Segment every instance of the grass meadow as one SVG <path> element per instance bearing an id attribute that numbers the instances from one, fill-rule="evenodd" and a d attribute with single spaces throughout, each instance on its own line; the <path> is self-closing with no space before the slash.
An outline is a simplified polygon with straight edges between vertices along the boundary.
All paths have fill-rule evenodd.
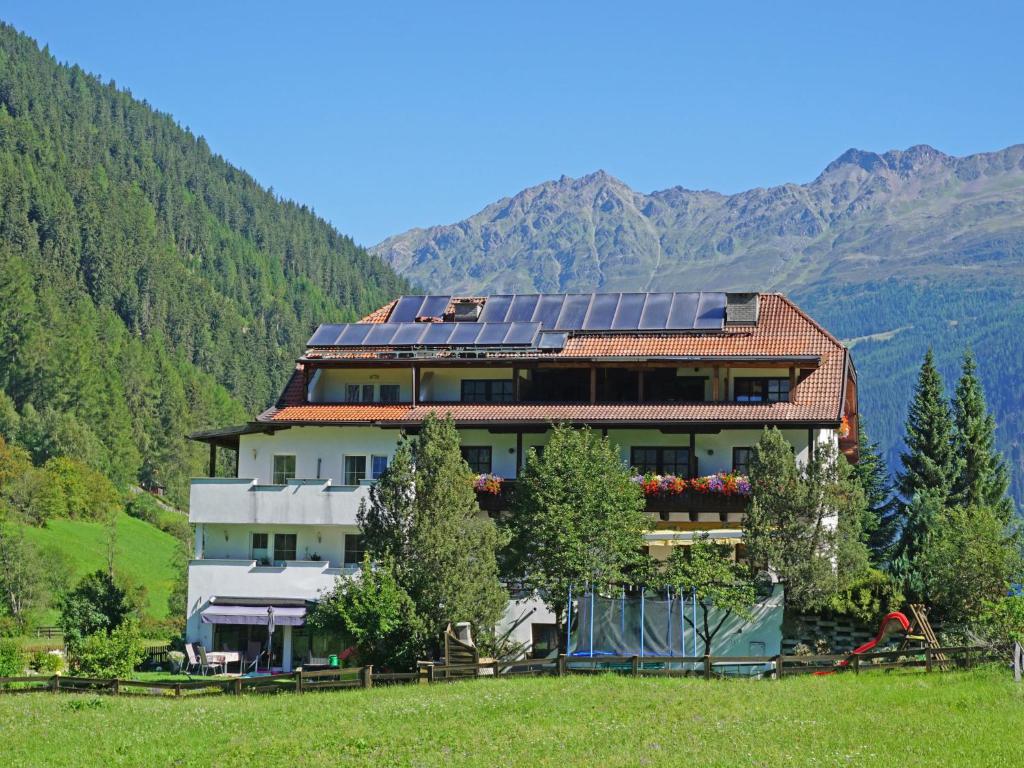
<path id="1" fill-rule="evenodd" d="M 794 678 L 781 681 L 717 681 L 621 677 L 613 675 L 474 680 L 443 684 L 315 693 L 171 699 L 42 693 L 0 696 L 0 749 L 4 766 L 321 766 L 862 766 L 1024 766 L 1024 691 L 1005 669 L 985 668 L 968 672 L 933 673 L 905 672 Z"/>

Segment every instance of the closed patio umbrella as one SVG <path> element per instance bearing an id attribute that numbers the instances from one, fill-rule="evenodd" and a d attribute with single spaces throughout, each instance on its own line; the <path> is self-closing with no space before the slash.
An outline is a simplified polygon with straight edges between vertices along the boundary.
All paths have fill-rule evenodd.
<path id="1" fill-rule="evenodd" d="M 268 669 L 271 673 L 273 672 L 272 665 L 272 638 L 275 627 L 275 614 L 273 606 L 268 606 L 267 611 L 267 639 Z"/>

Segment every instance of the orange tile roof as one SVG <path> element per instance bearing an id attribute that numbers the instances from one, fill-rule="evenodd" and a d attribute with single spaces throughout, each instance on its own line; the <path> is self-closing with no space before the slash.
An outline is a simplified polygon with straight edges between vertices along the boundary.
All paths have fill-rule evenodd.
<path id="1" fill-rule="evenodd" d="M 641 360 L 682 357 L 723 360 L 751 357 L 816 358 L 819 364 L 793 389 L 791 403 L 747 404 L 738 403 L 565 405 L 555 404 L 481 404 L 442 403 L 418 405 L 374 404 L 306 404 L 303 377 L 297 373 L 305 365 L 315 366 L 317 360 L 374 360 L 386 348 L 332 349 L 309 349 L 275 407 L 262 414 L 259 420 L 295 423 L 418 423 L 431 411 L 450 412 L 455 420 L 467 423 L 516 422 L 694 421 L 756 423 L 793 422 L 839 422 L 849 357 L 843 345 L 782 294 L 762 294 L 757 325 L 727 325 L 723 333 L 571 333 L 564 349 L 555 353 L 517 353 L 489 356 L 487 360 L 580 361 L 612 357 L 634 357 Z M 384 322 L 396 302 L 392 302 L 364 318 L 364 322 Z M 443 364 L 443 358 L 417 360 L 422 365 Z"/>
<path id="2" fill-rule="evenodd" d="M 389 315 L 397 302 L 397 298 L 362 318 L 359 322 L 364 323 L 382 323 L 386 322 Z"/>

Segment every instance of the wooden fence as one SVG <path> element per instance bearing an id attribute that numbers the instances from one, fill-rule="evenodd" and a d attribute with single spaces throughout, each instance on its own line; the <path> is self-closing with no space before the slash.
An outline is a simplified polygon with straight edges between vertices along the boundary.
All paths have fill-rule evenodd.
<path id="1" fill-rule="evenodd" d="M 0 693 L 13 694 L 35 692 L 88 692 L 121 695 L 139 694 L 177 697 L 219 694 L 305 692 L 339 689 L 371 688 L 377 685 L 410 684 L 427 684 L 483 677 L 496 677 L 617 673 L 635 676 L 694 676 L 709 679 L 745 673 L 750 676 L 775 679 L 802 674 L 850 673 L 901 668 L 922 668 L 927 672 L 956 668 L 968 668 L 998 658 L 996 651 L 988 646 L 964 646 L 921 650 L 885 651 L 853 655 L 705 656 L 651 657 L 627 656 L 579 656 L 456 664 L 447 665 L 421 662 L 415 672 L 377 672 L 371 666 L 285 673 L 247 677 L 197 679 L 188 681 L 156 681 L 88 678 L 68 676 L 0 677 Z"/>

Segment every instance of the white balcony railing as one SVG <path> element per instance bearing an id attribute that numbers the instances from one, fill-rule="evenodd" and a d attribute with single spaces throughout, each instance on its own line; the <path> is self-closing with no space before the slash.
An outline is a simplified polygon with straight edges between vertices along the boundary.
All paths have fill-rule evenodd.
<path id="1" fill-rule="evenodd" d="M 355 525 L 360 501 L 367 498 L 370 485 L 368 481 L 356 486 L 339 486 L 322 479 L 294 479 L 283 485 L 261 485 L 257 479 L 225 478 L 195 478 L 191 483 L 189 520 L 193 523 L 323 525 Z"/>
<path id="2" fill-rule="evenodd" d="M 282 566 L 260 566 L 254 560 L 232 559 L 201 559 L 189 561 L 188 573 L 190 605 L 205 604 L 212 596 L 267 599 L 280 598 L 314 600 L 323 592 L 332 588 L 338 576 L 354 576 L 359 570 L 354 567 L 332 567 L 329 562 L 299 561 L 288 561 Z"/>

